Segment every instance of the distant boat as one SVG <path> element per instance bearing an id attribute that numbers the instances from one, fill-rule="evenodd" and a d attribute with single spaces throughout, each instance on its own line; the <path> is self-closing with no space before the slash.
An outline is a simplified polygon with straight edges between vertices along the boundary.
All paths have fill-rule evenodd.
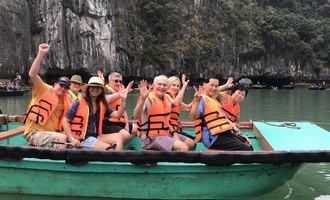
<path id="1" fill-rule="evenodd" d="M 317 84 L 318 85 L 313 85 L 309 86 L 309 88 L 307 89 L 312 90 L 325 90 L 326 88 L 326 86 L 325 85 Z"/>
<path id="2" fill-rule="evenodd" d="M 251 88 L 254 89 L 267 89 L 268 88 L 267 85 L 255 84 L 256 85 L 252 85 Z"/>
<path id="3" fill-rule="evenodd" d="M 31 90 L 29 89 L 26 88 L 22 89 L 0 89 L 0 97 L 7 96 L 22 96 L 27 92 Z"/>
<path id="4" fill-rule="evenodd" d="M 295 88 L 295 84 L 289 84 L 288 85 L 284 85 L 283 84 L 282 89 L 294 89 Z"/>

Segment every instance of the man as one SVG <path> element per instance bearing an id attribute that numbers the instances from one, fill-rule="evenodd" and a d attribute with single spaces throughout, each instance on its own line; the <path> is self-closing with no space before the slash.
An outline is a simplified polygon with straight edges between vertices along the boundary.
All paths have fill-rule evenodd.
<path id="1" fill-rule="evenodd" d="M 210 149 L 221 150 L 251 150 L 248 144 L 241 140 L 242 137 L 237 136 L 234 131 L 238 128 L 234 124 L 229 121 L 225 115 L 218 100 L 216 99 L 218 94 L 219 83 L 218 79 L 214 78 L 210 78 L 208 82 L 203 87 L 204 91 L 196 91 L 192 108 L 190 114 L 191 119 L 195 121 L 196 133 L 200 132 L 201 136 L 195 136 L 200 139 L 206 147 Z M 228 87 L 225 85 L 219 87 L 223 88 Z"/>
<path id="2" fill-rule="evenodd" d="M 72 76 L 70 80 L 71 82 L 70 87 L 69 94 L 73 101 L 77 99 L 80 94 L 80 93 L 82 89 L 81 86 L 82 88 L 83 82 L 82 84 L 82 79 L 80 75 L 76 75 L 76 74 Z"/>
<path id="3" fill-rule="evenodd" d="M 177 139 L 173 138 L 170 134 L 173 130 L 171 130 L 170 123 L 170 116 L 172 103 L 171 102 L 167 95 L 165 95 L 168 88 L 168 79 L 165 75 L 161 75 L 154 78 L 152 89 L 150 93 L 147 87 L 148 83 L 143 80 L 140 83 L 139 87 L 141 95 L 134 110 L 134 115 L 135 119 L 139 121 L 140 125 L 139 129 L 140 131 L 139 135 L 141 138 L 141 143 L 143 148 L 148 150 L 175 151 L 188 151 L 189 149 L 188 145 L 184 143 L 186 137 L 182 135 Z"/>
<path id="4" fill-rule="evenodd" d="M 120 97 L 119 92 L 123 90 L 127 90 L 128 93 L 132 90 L 131 88 L 134 82 L 132 81 L 130 82 L 126 88 L 125 89 L 122 83 L 123 83 L 122 75 L 116 72 L 114 72 L 109 75 L 108 80 L 108 84 L 104 87 L 106 87 L 108 92 L 106 96 L 106 99 L 109 104 L 110 108 L 113 110 L 118 110 L 119 106 L 123 104 L 123 103 Z M 125 110 L 122 116 L 123 117 L 117 118 L 111 117 L 104 125 L 103 131 L 109 133 L 121 133 L 122 136 L 124 140 L 124 142 L 126 142 L 132 139 L 137 129 L 137 125 L 128 121 L 128 115 L 126 111 Z M 98 76 L 104 80 L 103 73 L 99 71 Z"/>
<path id="5" fill-rule="evenodd" d="M 65 145 L 55 144 L 60 142 L 65 143 L 67 142 L 67 136 L 60 132 L 62 129 L 62 120 L 69 107 L 70 98 L 67 96 L 70 85 L 70 80 L 66 77 L 61 77 L 51 86 L 45 83 L 38 74 L 43 57 L 50 50 L 50 45 L 46 44 L 39 44 L 39 51 L 29 71 L 29 76 L 33 84 L 31 101 L 28 107 L 28 111 L 26 119 L 24 136 L 31 146 L 35 146 L 46 147 L 65 148 Z"/>

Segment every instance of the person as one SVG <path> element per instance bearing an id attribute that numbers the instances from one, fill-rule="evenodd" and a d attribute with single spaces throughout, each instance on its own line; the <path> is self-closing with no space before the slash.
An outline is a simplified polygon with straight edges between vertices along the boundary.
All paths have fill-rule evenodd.
<path id="1" fill-rule="evenodd" d="M 123 135 L 125 142 L 131 140 L 136 132 L 137 128 L 137 126 L 135 123 L 129 122 L 128 118 L 128 114 L 125 110 L 121 118 L 113 118 L 115 117 L 110 118 L 108 122 L 104 124 L 106 125 L 103 131 L 111 133 L 118 132 L 119 132 Z M 114 72 L 109 75 L 108 79 L 108 83 L 106 86 L 109 92 L 106 96 L 106 99 L 111 109 L 115 110 L 119 109 L 118 108 L 122 103 L 122 101 L 119 94 L 120 91 L 125 89 L 123 83 L 122 75 L 118 72 Z M 126 89 L 130 88 L 129 89 L 128 92 L 132 91 L 132 86 L 134 82 L 132 80 L 128 85 Z M 103 73 L 98 72 L 98 76 L 103 79 Z"/>
<path id="2" fill-rule="evenodd" d="M 77 99 L 79 95 L 82 95 L 82 87 L 83 83 L 82 81 L 82 77 L 79 75 L 74 74 L 71 78 L 70 80 L 71 82 L 70 86 L 70 90 L 68 92 L 73 101 Z"/>
<path id="3" fill-rule="evenodd" d="M 181 122 L 179 121 L 180 111 L 186 111 L 186 112 L 190 111 L 190 110 L 192 106 L 192 101 L 189 105 L 182 102 L 182 98 L 184 94 L 179 94 L 179 92 L 184 92 L 188 84 L 189 80 L 187 82 L 186 80 L 186 76 L 187 75 L 183 74 L 181 79 L 182 81 L 183 87 L 182 85 L 183 90 L 179 90 L 181 89 L 181 84 L 180 80 L 177 76 L 173 76 L 168 79 L 169 88 L 168 89 L 166 93 L 166 94 L 171 101 L 172 103 L 170 118 L 170 123 L 172 130 L 173 128 L 173 132 L 172 134 L 174 138 L 179 139 L 180 135 L 177 134 L 180 134 L 188 137 L 183 141 L 188 145 L 189 150 L 194 150 L 196 146 L 196 144 L 193 137 L 182 131 Z"/>
<path id="4" fill-rule="evenodd" d="M 219 101 L 222 107 L 222 109 L 225 113 L 227 118 L 232 122 L 239 128 L 239 123 L 240 107 L 240 103 L 243 102 L 246 97 L 248 93 L 248 91 L 246 87 L 240 84 L 237 84 L 233 86 L 232 85 L 233 78 L 229 78 L 223 89 L 225 91 L 219 91 L 218 98 Z M 228 94 L 227 89 L 231 89 L 231 95 Z"/>
<path id="5" fill-rule="evenodd" d="M 25 125 L 25 130 L 23 135 L 30 145 L 34 146 L 45 147 L 66 148 L 64 144 L 67 140 L 67 136 L 61 132 L 62 128 L 62 120 L 69 107 L 70 99 L 68 95 L 68 90 L 70 86 L 70 80 L 66 77 L 61 77 L 51 86 L 45 83 L 38 74 L 43 57 L 50 50 L 50 45 L 45 43 L 39 45 L 39 51 L 29 71 L 29 76 L 33 84 L 32 93 L 32 98 L 28 107 Z"/>
<path id="6" fill-rule="evenodd" d="M 143 148 L 147 150 L 176 151 L 188 151 L 189 149 L 188 145 L 184 143 L 184 139 L 188 138 L 182 135 L 177 139 L 171 137 L 170 132 L 172 132 L 170 125 L 171 101 L 165 94 L 168 88 L 168 78 L 164 75 L 160 75 L 155 77 L 153 82 L 151 91 L 149 91 L 147 82 L 143 80 L 139 83 L 140 96 L 134 109 L 134 118 L 139 121 L 139 131 L 138 135 L 141 139 L 141 144 Z"/>
<path id="7" fill-rule="evenodd" d="M 105 98 L 104 81 L 100 78 L 95 76 L 90 78 L 87 85 L 85 96 L 81 96 L 72 104 L 63 121 L 63 128 L 68 137 L 69 142 L 75 147 L 86 147 L 94 149 L 108 149 L 115 143 L 116 145 L 114 149 L 119 150 L 123 149 L 124 143 L 121 133 L 110 133 L 103 132 L 103 124 L 106 119 L 111 117 L 120 118 L 124 111 L 126 105 L 125 101 L 127 96 L 128 90 L 121 90 L 118 95 L 121 99 L 122 103 L 118 108 L 118 110 L 114 111 L 108 107 L 108 104 Z"/>
<path id="8" fill-rule="evenodd" d="M 217 99 L 219 84 L 218 79 L 214 78 L 210 78 L 208 82 L 203 87 L 199 87 L 194 96 L 192 108 L 190 114 L 191 119 L 195 122 L 196 137 L 197 141 L 201 141 L 207 148 L 217 150 L 240 150 L 247 151 L 251 150 L 250 146 L 243 141 L 241 136 L 236 135 L 237 127 L 227 119 L 222 109 L 220 104 Z M 225 84 L 224 86 L 220 86 L 220 88 L 226 88 Z"/>

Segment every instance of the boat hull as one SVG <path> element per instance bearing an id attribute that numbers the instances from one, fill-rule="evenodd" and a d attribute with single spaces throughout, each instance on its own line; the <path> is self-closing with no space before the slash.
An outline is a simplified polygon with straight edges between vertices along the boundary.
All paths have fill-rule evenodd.
<path id="1" fill-rule="evenodd" d="M 273 190 L 282 185 L 293 177 L 302 165 L 288 163 L 280 165 L 266 164 L 236 164 L 228 167 L 214 166 L 206 166 L 202 164 L 166 163 L 160 163 L 155 166 L 139 166 L 128 163 L 117 163 L 91 162 L 82 166 L 77 166 L 69 165 L 62 161 L 31 159 L 25 159 L 18 161 L 0 161 L 1 174 L 0 185 L 0 193 L 30 194 L 39 195 L 74 196 L 121 198 L 160 199 L 214 199 L 247 197 L 265 194 Z"/>

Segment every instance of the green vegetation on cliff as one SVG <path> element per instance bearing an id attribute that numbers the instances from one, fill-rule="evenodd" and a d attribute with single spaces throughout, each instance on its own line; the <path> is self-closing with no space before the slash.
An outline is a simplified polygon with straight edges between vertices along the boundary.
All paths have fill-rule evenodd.
<path id="1" fill-rule="evenodd" d="M 209 71 L 213 73 L 219 72 L 223 66 L 231 66 L 236 69 L 255 61 L 263 61 L 265 68 L 271 58 L 287 59 L 289 63 L 302 69 L 307 66 L 311 67 L 316 74 L 324 67 L 330 65 L 330 3 L 326 0 L 241 0 L 195 1 L 201 3 L 192 5 L 191 1 L 149 0 L 147 1 L 139 1 L 138 16 L 134 16 L 137 25 L 141 33 L 135 38 L 133 51 L 141 57 L 142 66 L 149 64 L 156 66 L 159 71 L 169 66 L 175 69 L 179 65 L 181 70 L 193 72 Z"/>

